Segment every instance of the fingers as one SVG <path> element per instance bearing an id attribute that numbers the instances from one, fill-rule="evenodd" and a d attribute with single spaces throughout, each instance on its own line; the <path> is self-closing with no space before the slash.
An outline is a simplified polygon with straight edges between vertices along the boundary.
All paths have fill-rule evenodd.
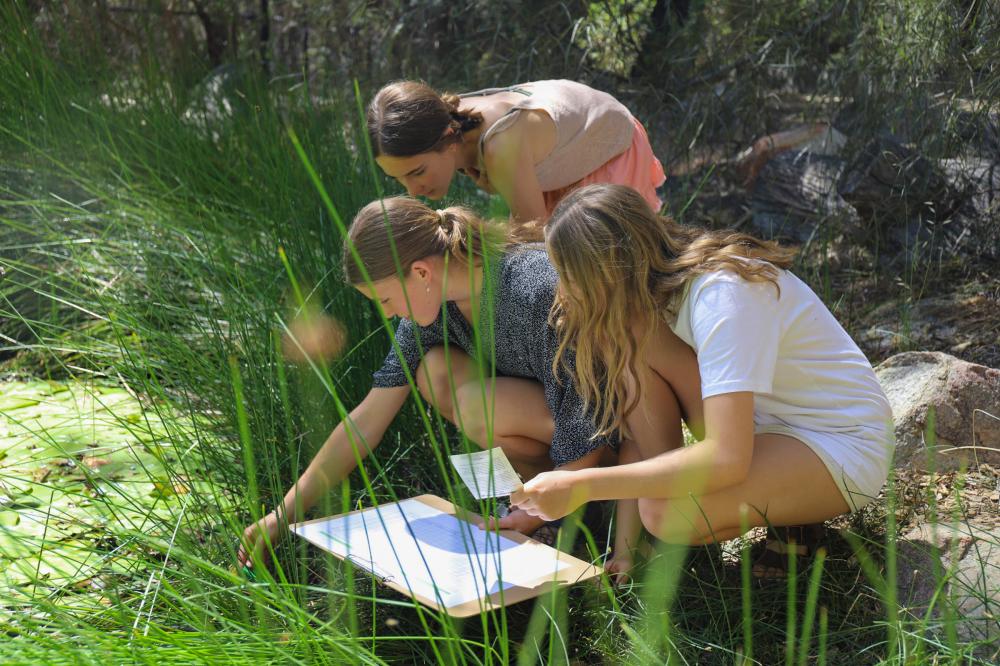
<path id="1" fill-rule="evenodd" d="M 262 538 L 251 543 L 241 547 L 237 560 L 239 565 L 252 570 L 257 561 L 266 567 L 270 561 L 270 548 L 268 548 L 268 542 Z"/>
<path id="2" fill-rule="evenodd" d="M 512 506 L 523 508 L 525 503 L 533 503 L 537 497 L 540 482 L 548 475 L 544 471 L 515 490 L 510 493 L 510 502 Z"/>
<path id="3" fill-rule="evenodd" d="M 553 519 L 543 513 L 538 501 L 538 492 L 526 485 L 523 490 L 512 492 L 510 504 L 512 508 L 523 511 L 531 516 L 548 520 Z"/>
<path id="4" fill-rule="evenodd" d="M 515 510 L 505 516 L 501 517 L 491 516 L 487 518 L 486 529 L 493 530 L 514 530 L 523 532 L 524 528 L 524 516 L 525 512 L 519 510 Z"/>
<path id="5" fill-rule="evenodd" d="M 510 502 L 512 506 L 516 506 L 527 498 L 527 493 L 524 485 L 518 489 L 511 492 L 510 497 Z"/>
<path id="6" fill-rule="evenodd" d="M 245 541 L 245 533 L 242 538 L 238 539 L 236 545 L 236 557 L 238 563 L 242 563 L 245 557 L 246 552 Z"/>
<path id="7" fill-rule="evenodd" d="M 520 489 L 511 493 L 510 498 L 510 503 L 512 507 L 524 510 L 528 510 L 535 507 L 537 497 L 535 492 L 527 485 Z"/>
<path id="8" fill-rule="evenodd" d="M 517 509 L 523 510 L 529 513 L 537 508 L 537 504 L 534 499 L 526 498 L 516 503 L 511 502 L 511 506 Z"/>
<path id="9" fill-rule="evenodd" d="M 252 567 L 254 559 L 253 555 L 259 556 L 259 542 L 244 535 L 239 545 L 237 552 L 237 562 L 239 566 L 246 567 Z"/>
<path id="10" fill-rule="evenodd" d="M 251 566 L 251 561 L 250 553 L 253 549 L 256 541 L 254 531 L 256 524 L 246 529 L 238 540 L 236 557 L 238 566 Z"/>
<path id="11" fill-rule="evenodd" d="M 496 525 L 501 529 L 512 529 L 516 528 L 516 519 L 509 514 L 503 517 L 496 520 Z"/>
<path id="12" fill-rule="evenodd" d="M 506 530 L 517 529 L 517 525 L 514 519 L 507 516 L 500 518 L 493 516 L 488 518 L 486 529 L 493 531 L 494 530 Z"/>
<path id="13" fill-rule="evenodd" d="M 237 549 L 237 560 L 238 564 L 245 567 L 252 568 L 255 562 L 268 563 L 271 548 L 275 546 L 282 531 L 268 521 L 266 517 L 246 528 L 240 538 Z"/>
<path id="14" fill-rule="evenodd" d="M 512 500 L 511 506 L 517 510 L 522 511 L 527 514 L 534 517 L 538 517 L 548 520 L 540 513 L 540 509 L 534 501 L 529 499 L 526 499 L 516 504 Z"/>
<path id="15" fill-rule="evenodd" d="M 627 584 L 631 579 L 630 572 L 634 563 L 628 560 L 612 559 L 605 567 L 605 571 L 612 585 L 617 586 Z"/>
<path id="16" fill-rule="evenodd" d="M 617 585 L 628 581 L 630 577 L 631 563 L 614 563 L 613 566 L 608 568 L 607 571 L 613 583 Z"/>
<path id="17" fill-rule="evenodd" d="M 502 517 L 490 516 L 487 521 L 487 529 L 492 530 L 502 530 L 517 529 L 516 518 L 510 515 Z"/>

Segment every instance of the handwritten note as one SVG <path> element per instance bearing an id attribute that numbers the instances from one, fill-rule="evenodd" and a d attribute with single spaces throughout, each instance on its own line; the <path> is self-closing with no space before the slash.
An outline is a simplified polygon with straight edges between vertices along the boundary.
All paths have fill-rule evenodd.
<path id="1" fill-rule="evenodd" d="M 459 454 L 450 456 L 451 461 L 463 481 L 476 499 L 506 496 L 523 485 L 516 472 L 500 447 L 494 447 L 490 449 L 468 454 Z"/>

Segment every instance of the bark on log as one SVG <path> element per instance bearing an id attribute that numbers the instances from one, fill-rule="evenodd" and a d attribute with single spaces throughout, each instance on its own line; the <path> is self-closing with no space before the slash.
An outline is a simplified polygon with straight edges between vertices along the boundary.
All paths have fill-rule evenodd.
<path id="1" fill-rule="evenodd" d="M 761 171 L 771 159 L 784 152 L 792 149 L 816 138 L 826 132 L 831 132 L 831 126 L 826 123 L 814 123 L 775 133 L 766 135 L 754 141 L 752 145 L 735 157 L 734 162 L 734 167 L 741 180 L 744 187 L 750 189 Z"/>
<path id="2" fill-rule="evenodd" d="M 833 236 L 847 233 L 860 242 L 877 237 L 888 242 L 888 247 L 913 247 L 915 242 L 927 242 L 946 255 L 986 258 L 1000 258 L 1000 158 L 969 156 L 944 160 L 929 159 L 891 139 L 882 138 L 872 142 L 850 166 L 837 156 L 810 153 L 807 149 L 789 150 L 769 160 L 760 170 L 751 194 L 752 222 L 758 233 L 770 237 L 783 237 L 806 243 L 827 219 L 838 226 L 828 229 Z"/>
<path id="3" fill-rule="evenodd" d="M 837 233 L 854 230 L 858 224 L 858 214 L 838 193 L 837 184 L 844 168 L 844 161 L 836 156 L 822 155 L 796 151 L 783 153 L 771 160 L 760 170 L 751 196 L 752 222 L 758 233 L 768 237 L 781 237 L 793 239 L 797 242 L 806 242 L 813 236 L 821 223 L 836 219 Z"/>
<path id="4" fill-rule="evenodd" d="M 919 217 L 937 220 L 947 219 L 960 205 L 963 193 L 952 185 L 941 168 L 932 161 L 922 156 L 893 138 L 882 136 L 870 142 L 844 173 L 839 189 L 841 196 L 856 209 L 862 218 L 900 222 Z"/>
<path id="5" fill-rule="evenodd" d="M 970 253 L 993 258 L 1000 258 L 1000 156 L 991 159 L 976 157 L 955 158 L 941 161 L 943 171 L 954 188 L 962 191 L 964 195 L 956 211 L 946 223 L 946 237 L 953 252 Z"/>

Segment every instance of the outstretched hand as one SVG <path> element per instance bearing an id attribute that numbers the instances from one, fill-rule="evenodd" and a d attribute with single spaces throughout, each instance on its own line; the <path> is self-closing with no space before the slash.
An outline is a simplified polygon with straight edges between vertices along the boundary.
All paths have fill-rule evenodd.
<path id="1" fill-rule="evenodd" d="M 270 552 L 284 536 L 286 531 L 283 527 L 282 522 L 276 513 L 272 511 L 255 523 L 247 527 L 243 532 L 237 554 L 237 561 L 240 566 L 252 568 L 255 560 L 267 564 L 270 558 Z"/>
<path id="2" fill-rule="evenodd" d="M 586 489 L 576 482 L 577 474 L 573 471 L 555 470 L 539 474 L 525 484 L 522 489 L 515 491 L 511 494 L 511 504 L 531 515 L 546 521 L 552 521 L 570 514 L 586 501 Z"/>

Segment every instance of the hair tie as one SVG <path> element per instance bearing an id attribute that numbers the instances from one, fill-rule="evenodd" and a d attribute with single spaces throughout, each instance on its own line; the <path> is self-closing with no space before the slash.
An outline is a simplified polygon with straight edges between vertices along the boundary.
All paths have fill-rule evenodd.
<path id="1" fill-rule="evenodd" d="M 438 218 L 438 223 L 443 229 L 446 225 L 446 214 L 444 209 L 436 209 L 435 212 Z"/>

